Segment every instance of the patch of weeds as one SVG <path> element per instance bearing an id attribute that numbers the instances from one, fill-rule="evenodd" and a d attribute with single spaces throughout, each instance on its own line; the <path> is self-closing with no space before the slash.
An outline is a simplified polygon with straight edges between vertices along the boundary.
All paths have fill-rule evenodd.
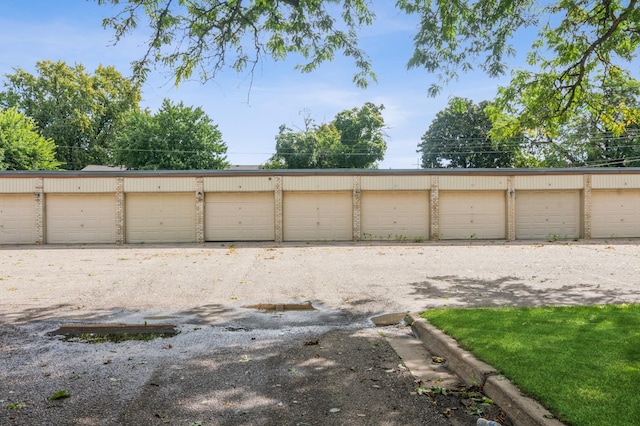
<path id="1" fill-rule="evenodd" d="M 18 410 L 26 407 L 26 403 L 22 402 L 18 403 L 12 403 L 5 406 L 6 409 L 11 410 Z"/>
<path id="2" fill-rule="evenodd" d="M 48 400 L 53 401 L 68 398 L 71 396 L 67 391 L 63 389 L 55 393 L 48 397 Z"/>
<path id="3" fill-rule="evenodd" d="M 445 388 L 441 387 L 432 387 L 429 393 L 431 395 L 429 396 L 440 395 L 447 395 L 447 391 Z"/>
<path id="4" fill-rule="evenodd" d="M 417 394 L 420 395 L 424 395 L 429 393 L 429 390 L 425 388 L 421 387 L 418 387 L 416 390 Z"/>

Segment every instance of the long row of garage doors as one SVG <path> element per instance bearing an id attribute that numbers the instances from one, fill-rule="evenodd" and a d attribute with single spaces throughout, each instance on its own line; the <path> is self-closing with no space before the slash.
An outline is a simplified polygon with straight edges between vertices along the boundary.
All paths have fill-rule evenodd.
<path id="1" fill-rule="evenodd" d="M 282 210 L 283 241 L 346 241 L 354 239 L 354 214 L 353 195 L 351 191 L 284 192 Z M 196 201 L 193 193 L 127 193 L 125 201 L 125 239 L 126 243 L 196 242 Z M 44 224 L 46 243 L 114 243 L 116 239 L 116 194 L 46 194 Z M 359 217 L 360 239 L 381 240 L 426 240 L 432 238 L 429 191 L 362 191 Z M 276 237 L 276 216 L 274 192 L 205 193 L 204 236 L 206 241 L 273 241 Z M 440 191 L 438 198 L 438 227 L 440 239 L 505 239 L 507 235 L 507 197 L 505 191 Z M 515 205 L 516 239 L 582 238 L 583 210 L 581 193 L 578 189 L 552 191 L 517 191 Z M 594 190 L 592 194 L 591 231 L 594 238 L 640 237 L 640 190 Z M 30 244 L 36 241 L 36 205 L 33 194 L 0 194 L 0 244 Z"/>

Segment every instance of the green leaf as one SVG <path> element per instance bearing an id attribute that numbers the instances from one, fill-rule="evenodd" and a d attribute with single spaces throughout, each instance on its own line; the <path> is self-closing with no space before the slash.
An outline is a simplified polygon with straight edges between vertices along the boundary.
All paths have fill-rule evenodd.
<path id="1" fill-rule="evenodd" d="M 69 398 L 70 396 L 70 394 L 65 390 L 61 390 L 57 392 L 48 397 L 48 400 L 52 401 L 62 399 Z"/>

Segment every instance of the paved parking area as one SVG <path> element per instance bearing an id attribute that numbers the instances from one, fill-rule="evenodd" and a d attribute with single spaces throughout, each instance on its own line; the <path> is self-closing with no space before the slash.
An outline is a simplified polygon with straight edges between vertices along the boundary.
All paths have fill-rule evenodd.
<path id="1" fill-rule="evenodd" d="M 0 424 L 58 423 L 62 424 L 302 424 L 426 424 L 458 424 L 414 398 L 415 385 L 371 324 L 369 317 L 383 313 L 417 311 L 432 307 L 556 305 L 640 302 L 640 242 L 634 241 L 530 243 L 485 242 L 404 244 L 347 243 L 343 244 L 217 244 L 166 246 L 5 246 L 0 249 L 0 406 L 25 405 L 15 410 L 2 409 Z M 170 323 L 178 325 L 182 333 L 172 339 L 102 345 L 72 344 L 45 336 L 60 324 L 77 322 Z M 265 313 L 245 308 L 255 304 L 304 303 L 309 300 L 317 311 Z M 64 387 L 73 395 L 67 401 L 47 402 L 45 398 Z M 376 414 L 369 409 L 374 405 L 385 407 Z"/>

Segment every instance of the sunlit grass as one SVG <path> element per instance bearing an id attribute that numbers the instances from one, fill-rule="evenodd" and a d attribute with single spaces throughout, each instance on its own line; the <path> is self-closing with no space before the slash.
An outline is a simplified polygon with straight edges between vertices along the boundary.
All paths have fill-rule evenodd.
<path id="1" fill-rule="evenodd" d="M 479 358 L 492 365 L 516 384 L 527 394 L 535 398 L 566 423 L 578 426 L 589 425 L 640 425 L 640 304 L 578 307 L 506 308 L 488 309 L 436 309 L 423 312 L 422 316 L 451 336 Z"/>

